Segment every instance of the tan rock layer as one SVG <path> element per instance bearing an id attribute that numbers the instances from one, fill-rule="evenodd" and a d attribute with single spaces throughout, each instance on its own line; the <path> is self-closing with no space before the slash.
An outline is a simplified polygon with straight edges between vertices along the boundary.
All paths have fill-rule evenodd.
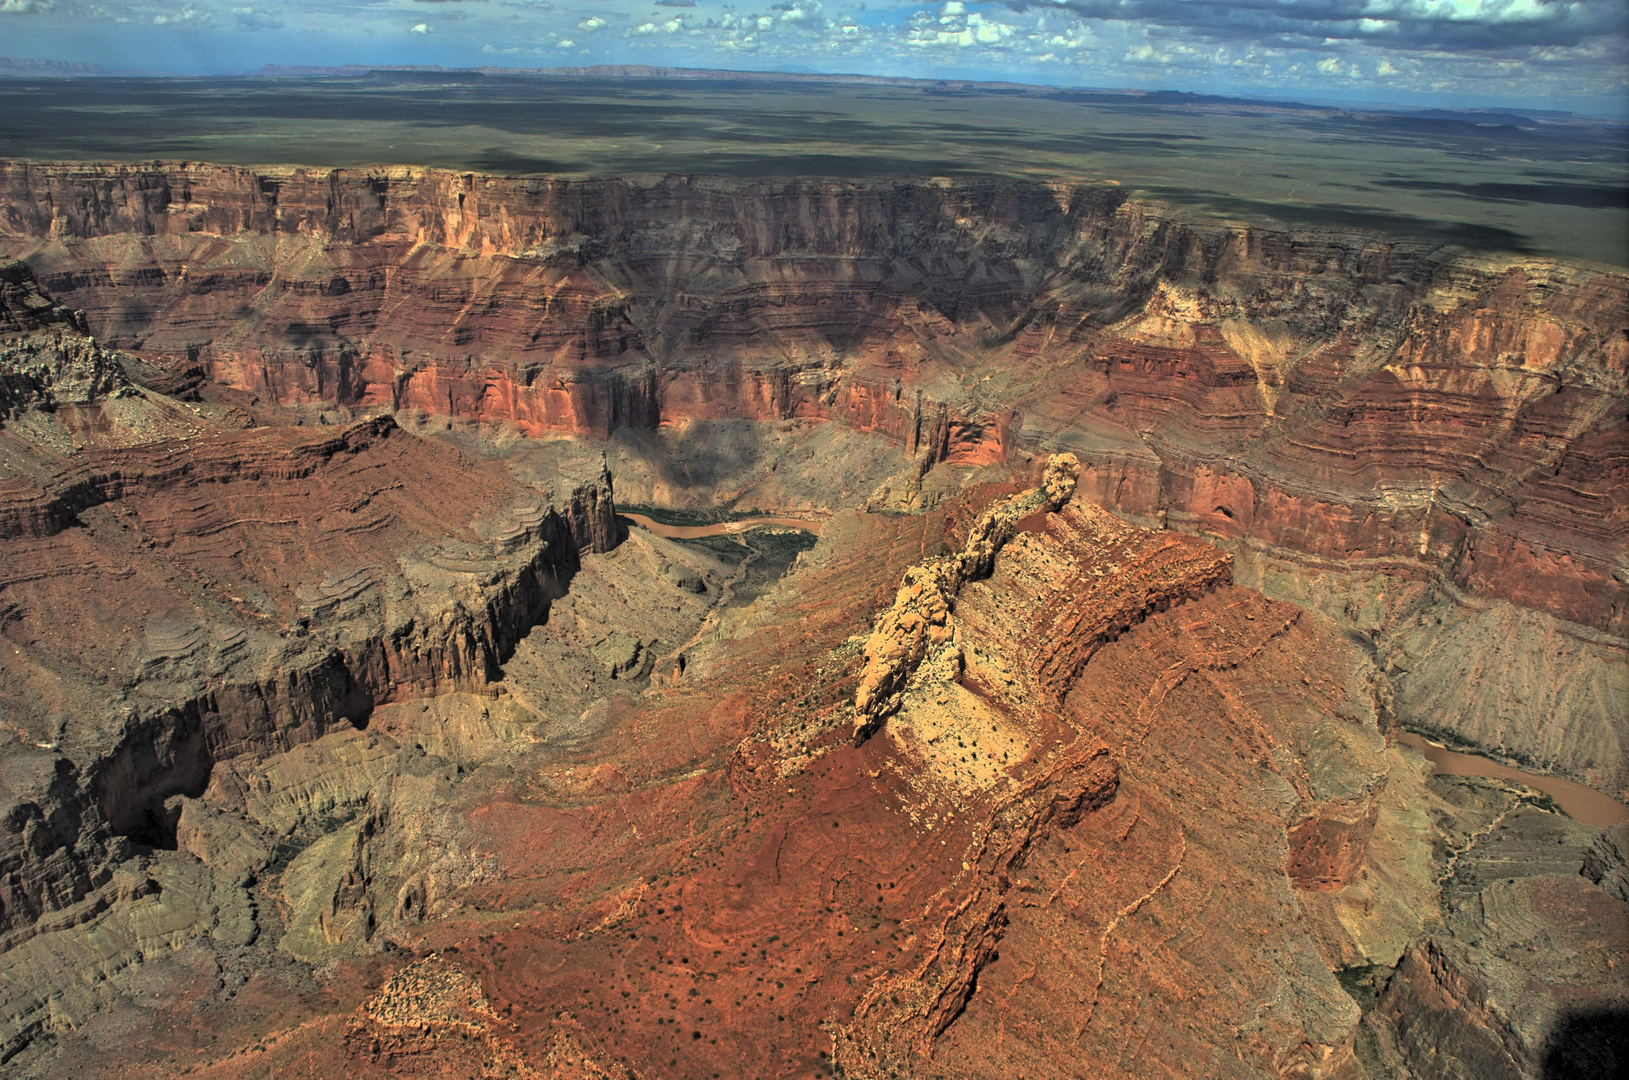
<path id="1" fill-rule="evenodd" d="M 1056 512 L 1074 494 L 1080 463 L 1071 453 L 1049 458 L 1040 486 L 1002 500 L 987 508 L 973 523 L 961 552 L 913 566 L 906 571 L 891 608 L 879 616 L 864 651 L 865 663 L 855 695 L 855 738 L 864 741 L 899 707 L 904 688 L 929 649 L 949 642 L 955 633 L 952 617 L 957 594 L 967 582 L 989 576 L 1001 548 L 1017 533 L 1021 521 L 1030 514 Z"/>

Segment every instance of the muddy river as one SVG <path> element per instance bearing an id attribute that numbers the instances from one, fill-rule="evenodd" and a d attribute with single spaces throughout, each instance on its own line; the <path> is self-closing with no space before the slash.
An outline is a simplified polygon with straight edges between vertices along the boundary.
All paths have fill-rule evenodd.
<path id="1" fill-rule="evenodd" d="M 798 529 L 819 533 L 824 522 L 820 520 L 792 517 L 767 516 L 748 518 L 742 520 L 694 525 L 672 525 L 659 523 L 642 514 L 619 511 L 619 515 L 660 536 L 675 539 L 692 539 L 710 536 L 736 534 L 758 527 L 773 526 Z"/>
<path id="2" fill-rule="evenodd" d="M 1396 737 L 1399 742 L 1422 750 L 1436 773 L 1445 775 L 1480 776 L 1516 781 L 1547 794 L 1570 816 L 1582 822 L 1604 828 L 1629 819 L 1629 807 L 1599 791 L 1558 777 L 1533 774 L 1506 766 L 1481 756 L 1454 751 L 1412 732 L 1402 732 Z"/>

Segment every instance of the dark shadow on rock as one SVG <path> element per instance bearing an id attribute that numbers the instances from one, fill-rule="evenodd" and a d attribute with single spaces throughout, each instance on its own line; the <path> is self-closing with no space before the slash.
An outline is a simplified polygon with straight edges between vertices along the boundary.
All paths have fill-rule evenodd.
<path id="1" fill-rule="evenodd" d="M 1551 1034 L 1544 1052 L 1540 1073 L 1543 1080 L 1602 1080 L 1629 1075 L 1629 1008 L 1604 1007 L 1581 1009 L 1561 1014 Z"/>

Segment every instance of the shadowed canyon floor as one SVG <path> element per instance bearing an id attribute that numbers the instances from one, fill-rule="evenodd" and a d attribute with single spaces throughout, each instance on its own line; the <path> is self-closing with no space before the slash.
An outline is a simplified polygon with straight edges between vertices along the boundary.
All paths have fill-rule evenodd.
<path id="1" fill-rule="evenodd" d="M 1502 263 L 1365 235 L 1198 227 L 1112 192 L 1010 183 L 519 182 L 421 172 L 264 174 L 204 166 L 24 166 L 0 168 L 0 301 L 0 1059 L 23 1076 L 1542 1077 L 1620 1068 L 1629 991 L 1629 827 L 1589 825 L 1515 778 L 1436 775 L 1403 728 L 1621 797 L 1629 788 L 1624 452 L 1629 306 L 1623 277 L 1533 260 Z"/>

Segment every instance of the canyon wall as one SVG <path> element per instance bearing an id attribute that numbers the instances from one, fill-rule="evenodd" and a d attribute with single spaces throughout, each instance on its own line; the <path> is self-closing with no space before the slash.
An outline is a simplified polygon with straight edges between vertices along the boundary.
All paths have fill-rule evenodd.
<path id="1" fill-rule="evenodd" d="M 592 181 L 496 178 L 409 169 L 260 171 L 192 164 L 120 165 L 0 165 L 0 249 L 27 258 L 45 285 L 106 341 L 284 402 L 322 401 L 507 422 L 528 433 L 599 434 L 689 417 L 821 417 L 892 436 L 931 460 L 993 461 L 1046 446 L 1081 456 L 1086 497 L 1126 512 L 1330 560 L 1379 560 L 1622 636 L 1629 627 L 1622 536 L 1629 512 L 1625 390 L 1629 327 L 1624 276 L 1543 262 L 1475 260 L 1429 245 L 1335 230 L 1280 231 L 1183 221 L 1114 189 L 1011 181 L 739 182 L 693 177 Z"/>
<path id="2" fill-rule="evenodd" d="M 155 844 L 174 839 L 165 800 L 202 791 L 216 762 L 280 752 L 367 719 L 380 703 L 453 691 L 483 691 L 579 568 L 580 551 L 608 552 L 621 539 L 608 473 L 575 489 L 559 510 L 496 467 L 474 471 L 455 449 L 402 432 L 387 414 L 337 428 L 254 427 L 153 394 L 128 377 L 121 354 L 80 333 L 76 316 L 42 294 L 25 266 L 0 264 L 0 563 L 0 714 L 9 746 L 0 800 L 0 930 L 10 941 L 43 914 L 72 906 L 106 883 L 128 837 Z"/>

